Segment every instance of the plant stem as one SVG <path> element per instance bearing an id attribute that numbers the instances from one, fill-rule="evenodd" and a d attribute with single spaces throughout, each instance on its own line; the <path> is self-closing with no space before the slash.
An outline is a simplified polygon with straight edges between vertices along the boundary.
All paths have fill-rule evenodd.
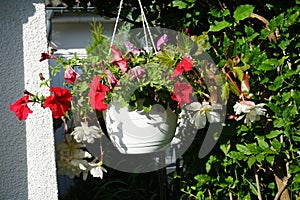
<path id="1" fill-rule="evenodd" d="M 255 174 L 256 185 L 257 191 L 257 195 L 259 200 L 263 200 L 262 199 L 260 188 L 259 177 L 257 171 Z"/>
<path id="2" fill-rule="evenodd" d="M 229 193 L 230 200 L 233 200 L 232 192 L 230 190 Z"/>

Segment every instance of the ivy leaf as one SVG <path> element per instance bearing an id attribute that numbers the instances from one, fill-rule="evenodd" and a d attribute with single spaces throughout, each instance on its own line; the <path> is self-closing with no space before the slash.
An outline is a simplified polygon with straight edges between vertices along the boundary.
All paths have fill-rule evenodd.
<path id="1" fill-rule="evenodd" d="M 254 6 L 253 5 L 245 4 L 247 5 L 242 5 L 238 6 L 236 10 L 235 9 L 234 14 L 233 16 L 235 20 L 235 22 L 239 22 L 239 21 L 249 17 L 253 11 L 254 10 Z"/>
<path id="2" fill-rule="evenodd" d="M 215 20 L 213 25 L 210 25 L 210 27 L 209 31 L 213 32 L 217 32 L 223 29 L 231 26 L 231 23 L 228 22 L 224 20 L 225 21 L 219 21 L 221 22 L 216 21 Z"/>

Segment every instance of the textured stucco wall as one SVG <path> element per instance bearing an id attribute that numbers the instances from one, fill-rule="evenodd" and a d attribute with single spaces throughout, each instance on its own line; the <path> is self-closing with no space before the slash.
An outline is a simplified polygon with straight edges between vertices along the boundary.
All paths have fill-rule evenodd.
<path id="1" fill-rule="evenodd" d="M 40 53 L 47 50 L 44 0 L 1 0 L 0 15 L 0 42 L 1 46 L 0 51 L 0 108 L 1 112 L 0 119 L 0 132 L 1 136 L 0 145 L 0 200 L 7 200 L 15 199 L 20 200 L 26 199 L 39 200 L 57 199 L 56 168 L 55 168 L 53 131 L 51 113 L 47 110 L 42 109 L 38 105 L 31 107 L 34 113 L 32 113 L 26 122 L 20 122 L 9 109 L 9 105 L 14 102 L 23 95 L 22 92 L 25 88 L 32 92 L 47 93 L 46 87 L 43 92 L 39 88 L 39 82 L 38 73 L 42 72 L 46 78 L 49 77 L 49 71 L 47 66 L 47 62 L 39 63 Z"/>

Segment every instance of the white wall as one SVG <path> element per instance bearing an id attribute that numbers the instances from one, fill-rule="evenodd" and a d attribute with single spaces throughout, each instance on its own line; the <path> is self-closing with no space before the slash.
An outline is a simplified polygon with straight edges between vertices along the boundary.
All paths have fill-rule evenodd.
<path id="1" fill-rule="evenodd" d="M 22 90 L 26 89 L 32 92 L 48 93 L 46 89 L 43 91 L 39 90 L 39 82 L 38 73 L 42 72 L 46 78 L 49 77 L 49 72 L 47 62 L 39 63 L 40 52 L 46 51 L 47 47 L 44 0 L 2 0 L 0 10 L 0 42 L 1 46 L 0 51 L 0 89 L 1 93 L 0 100 L 0 108 L 1 112 L 0 119 L 1 136 L 0 143 L 0 200 L 7 200 L 15 199 L 20 200 L 26 199 L 39 200 L 53 200 L 57 199 L 56 169 L 54 155 L 54 140 L 51 114 L 49 110 L 44 110 L 37 105 L 32 108 L 33 112 L 26 122 L 20 122 L 16 117 L 9 109 L 9 105 L 14 102 L 23 95 Z"/>

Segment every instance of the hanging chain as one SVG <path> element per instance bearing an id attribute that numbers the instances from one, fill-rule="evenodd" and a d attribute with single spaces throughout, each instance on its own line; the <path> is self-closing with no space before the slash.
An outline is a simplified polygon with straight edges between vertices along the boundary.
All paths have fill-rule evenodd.
<path id="1" fill-rule="evenodd" d="M 113 44 L 116 32 L 117 26 L 119 19 L 120 14 L 121 12 L 123 1 L 124 0 L 120 0 L 120 3 L 118 12 L 114 28 L 112 37 L 109 50 L 109 55 L 111 52 L 111 48 Z"/>
<path id="2" fill-rule="evenodd" d="M 145 45 L 146 50 L 148 50 L 148 43 L 147 30 L 148 32 L 152 46 L 156 55 L 157 52 L 153 39 L 148 22 L 147 21 L 145 14 L 143 10 L 143 7 L 141 3 L 141 0 L 138 0 L 141 11 L 141 14 L 143 27 L 145 38 L 146 47 Z M 111 52 L 111 48 L 114 42 L 115 37 L 117 28 L 117 26 L 119 19 L 122 7 L 123 1 L 124 0 L 120 0 L 120 3 L 118 12 L 115 24 L 111 41 L 109 51 L 109 55 Z"/>

